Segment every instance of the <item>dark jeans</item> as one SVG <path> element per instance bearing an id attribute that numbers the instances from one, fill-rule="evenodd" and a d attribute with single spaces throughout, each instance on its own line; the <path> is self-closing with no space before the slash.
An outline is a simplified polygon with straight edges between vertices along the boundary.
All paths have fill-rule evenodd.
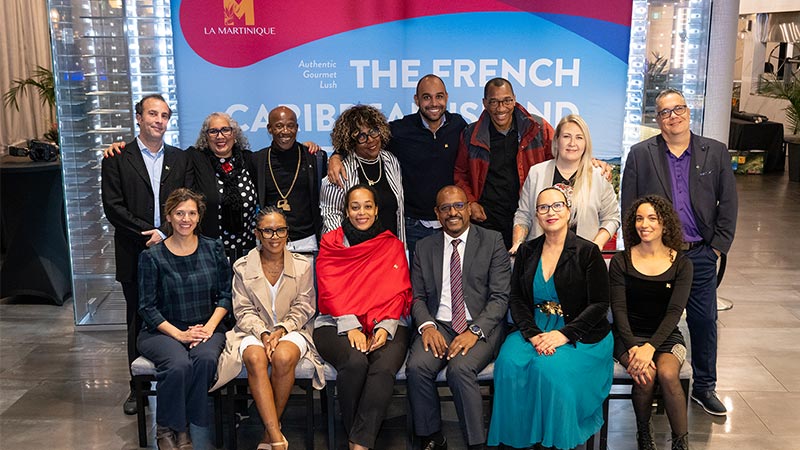
<path id="1" fill-rule="evenodd" d="M 225 343 L 224 327 L 220 326 L 209 340 L 190 349 L 184 344 L 158 331 L 142 330 L 139 336 L 138 345 L 141 354 L 152 361 L 156 367 L 156 380 L 158 384 L 156 421 L 159 426 L 164 426 L 176 431 L 187 431 L 189 422 L 201 427 L 208 427 L 210 423 L 208 407 L 208 390 L 214 383 L 218 360 Z M 183 330 L 189 327 L 172 324 Z"/>
<path id="2" fill-rule="evenodd" d="M 408 343 L 408 329 L 403 326 L 398 326 L 393 339 L 389 341 L 381 348 L 373 352 L 365 354 L 351 347 L 347 335 L 338 335 L 336 326 L 324 326 L 315 329 L 313 336 L 315 345 L 321 357 L 337 370 L 337 379 L 336 383 L 343 424 L 351 442 L 374 449 L 377 436 L 391 400 L 396 375 L 405 360 Z"/>
<path id="3" fill-rule="evenodd" d="M 405 218 L 406 240 L 406 244 L 408 251 L 409 267 L 413 266 L 414 257 L 416 242 L 437 232 L 440 229 L 430 228 L 423 225 L 420 220 L 406 216 Z"/>
<path id="4" fill-rule="evenodd" d="M 693 282 L 686 308 L 688 329 L 690 334 L 691 348 L 691 361 L 693 372 L 693 392 L 701 392 L 715 390 L 717 377 L 716 371 L 717 351 L 717 298 L 716 294 L 717 276 L 717 257 L 710 245 L 702 245 L 686 252 L 693 264 Z"/>

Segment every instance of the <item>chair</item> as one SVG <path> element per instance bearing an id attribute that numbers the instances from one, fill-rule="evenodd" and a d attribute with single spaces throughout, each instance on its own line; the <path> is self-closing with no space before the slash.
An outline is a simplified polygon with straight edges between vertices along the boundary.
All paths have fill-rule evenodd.
<path id="1" fill-rule="evenodd" d="M 154 396 L 157 392 L 157 386 L 154 387 L 156 369 L 154 364 L 144 356 L 140 356 L 131 363 L 131 371 L 134 387 L 134 395 L 136 400 L 137 410 L 137 420 L 139 443 L 139 447 L 147 447 L 147 427 L 145 415 L 145 399 L 149 396 Z M 215 445 L 221 448 L 223 441 L 221 403 L 220 394 L 218 390 L 209 394 L 214 399 L 214 411 Z"/>
<path id="2" fill-rule="evenodd" d="M 236 401 L 252 399 L 247 379 L 247 372 L 243 363 L 242 369 L 235 379 L 228 383 L 220 390 L 224 390 L 223 401 L 225 414 L 228 419 L 229 430 L 228 443 L 228 449 L 237 449 L 237 420 L 234 407 Z M 310 450 L 314 449 L 314 410 L 313 399 L 314 389 L 312 385 L 312 381 L 315 374 L 314 364 L 302 357 L 295 370 L 295 385 L 304 390 L 303 394 L 295 394 L 291 396 L 302 395 L 306 407 L 305 424 L 305 448 Z"/>
<path id="3" fill-rule="evenodd" d="M 335 399 L 336 371 L 333 367 L 326 363 L 325 368 L 326 387 L 325 392 L 327 407 L 328 450 L 336 450 L 335 431 L 335 410 L 334 403 Z M 477 376 L 479 386 L 489 387 L 489 394 L 484 396 L 484 400 L 488 400 L 491 405 L 494 392 L 493 377 L 494 362 L 490 362 Z M 413 430 L 413 420 L 411 414 L 410 404 L 407 403 L 407 414 L 406 412 L 408 432 L 407 448 L 412 448 L 414 435 Z M 406 365 L 404 361 L 396 376 L 395 385 L 403 385 L 406 383 Z M 437 387 L 447 387 L 447 382 L 446 375 L 447 369 L 445 368 L 437 374 L 436 383 Z M 440 396 L 440 401 L 453 401 L 452 395 Z"/>
<path id="4" fill-rule="evenodd" d="M 614 369 L 614 376 L 612 384 L 612 391 L 604 402 L 603 407 L 603 414 L 604 422 L 600 431 L 600 450 L 606 450 L 608 438 L 609 400 L 630 400 L 632 397 L 631 391 L 620 393 L 613 392 L 614 386 L 633 386 L 633 380 L 621 364 L 615 362 Z M 685 362 L 682 366 L 679 376 L 681 385 L 686 397 L 688 407 L 689 395 L 689 387 L 692 376 L 691 364 Z M 654 398 L 657 402 L 656 414 L 664 414 L 664 408 L 660 389 L 656 385 L 656 390 Z"/>

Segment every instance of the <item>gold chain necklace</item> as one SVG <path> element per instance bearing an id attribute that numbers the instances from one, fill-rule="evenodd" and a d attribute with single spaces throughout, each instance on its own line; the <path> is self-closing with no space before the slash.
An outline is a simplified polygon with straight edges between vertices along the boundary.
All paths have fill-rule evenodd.
<path id="1" fill-rule="evenodd" d="M 376 180 L 371 180 L 366 173 L 362 164 L 360 157 L 356 156 L 357 162 L 364 176 L 367 181 L 369 186 L 372 186 L 376 184 L 381 181 L 382 175 L 382 163 L 380 154 L 377 159 L 378 164 L 379 168 L 379 174 Z"/>
<path id="2" fill-rule="evenodd" d="M 294 173 L 294 178 L 286 194 L 283 194 L 276 180 L 271 163 L 271 154 L 272 146 L 268 150 L 268 166 L 272 180 L 275 185 L 281 199 L 277 201 L 276 207 L 287 212 L 291 211 L 291 207 L 288 201 L 288 197 L 293 189 L 299 175 L 301 160 L 301 151 L 299 146 L 297 146 L 298 154 L 298 160 L 295 175 Z"/>

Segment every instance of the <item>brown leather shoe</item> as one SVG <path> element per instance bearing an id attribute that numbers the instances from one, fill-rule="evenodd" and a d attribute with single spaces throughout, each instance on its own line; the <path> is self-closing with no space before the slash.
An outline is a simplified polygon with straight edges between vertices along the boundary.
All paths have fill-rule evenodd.
<path id="1" fill-rule="evenodd" d="M 178 450 L 193 450 L 193 446 L 190 435 L 188 430 L 184 432 L 176 432 L 176 438 Z"/>
<path id="2" fill-rule="evenodd" d="M 167 427 L 157 426 L 157 432 L 156 436 L 157 448 L 160 450 L 180 450 L 177 444 L 176 437 L 174 431 Z"/>

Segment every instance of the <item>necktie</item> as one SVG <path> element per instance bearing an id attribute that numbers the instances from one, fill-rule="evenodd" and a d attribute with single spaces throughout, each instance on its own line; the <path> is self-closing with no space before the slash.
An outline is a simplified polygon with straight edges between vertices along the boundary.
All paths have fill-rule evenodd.
<path id="1" fill-rule="evenodd" d="M 450 276 L 451 298 L 451 310 L 452 314 L 451 323 L 453 330 L 457 333 L 463 333 L 467 328 L 467 324 L 465 306 L 462 287 L 462 277 L 460 256 L 458 252 L 458 246 L 462 241 L 459 239 L 452 240 L 453 250 L 450 261 Z"/>

